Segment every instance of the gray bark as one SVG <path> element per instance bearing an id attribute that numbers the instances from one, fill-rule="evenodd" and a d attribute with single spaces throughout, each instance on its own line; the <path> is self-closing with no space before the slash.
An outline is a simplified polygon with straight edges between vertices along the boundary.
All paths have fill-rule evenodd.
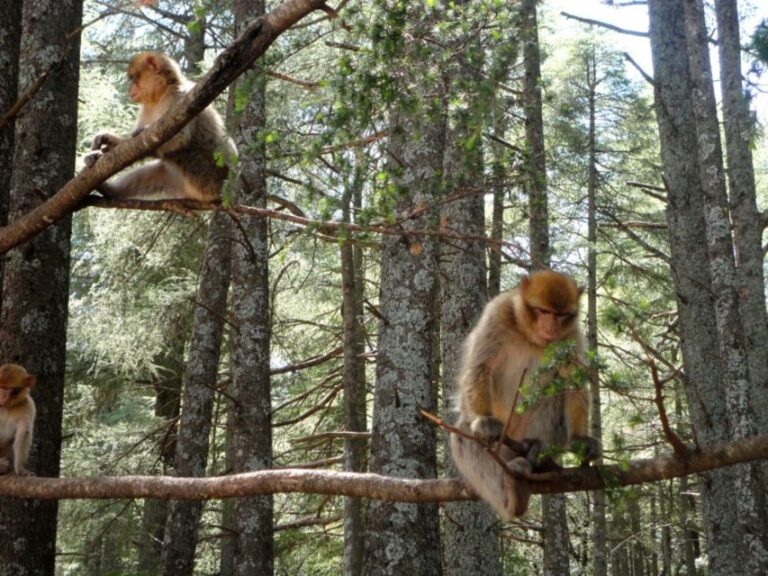
<path id="1" fill-rule="evenodd" d="M 434 478 L 437 474 L 435 427 L 421 416 L 420 409 L 436 412 L 433 352 L 437 328 L 434 311 L 437 283 L 437 247 L 433 238 L 385 237 L 381 243 L 380 325 L 379 332 L 371 448 L 370 471 L 382 475 L 413 478 Z M 431 204 L 440 185 L 445 128 L 441 86 L 427 75 L 420 73 L 424 66 L 424 45 L 412 39 L 398 63 L 397 77 L 403 93 L 417 91 L 431 96 L 420 100 L 419 110 L 399 108 L 397 101 L 391 110 L 388 148 L 392 183 L 397 187 L 394 214 L 399 218 L 408 215 L 417 207 Z M 438 507 L 434 504 L 412 504 L 372 501 L 368 510 L 364 559 L 365 572 L 368 576 L 441 575 Z M 421 3 L 411 3 L 405 10 L 381 1 L 391 20 L 399 16 L 403 37 L 417 39 L 431 27 Z M 406 230 L 434 226 L 433 214 L 429 212 L 418 218 L 405 220 L 401 226 Z"/>
<path id="2" fill-rule="evenodd" d="M 655 80 L 655 107 L 660 133 L 663 168 L 668 190 L 667 216 L 672 264 L 672 273 L 677 299 L 688 403 L 694 432 L 699 446 L 706 447 L 729 438 L 721 354 L 718 344 L 711 270 L 708 254 L 696 126 L 691 98 L 692 90 L 688 60 L 682 0 L 651 0 L 649 4 L 650 28 Z M 702 495 L 703 522 L 708 542 L 710 574 L 725 576 L 742 563 L 747 554 L 733 489 L 737 476 L 733 467 L 702 475 L 699 487 Z"/>
<path id="3" fill-rule="evenodd" d="M 272 418 L 270 380 L 270 341 L 271 329 L 268 268 L 269 246 L 267 219 L 248 215 L 241 218 L 235 234 L 232 253 L 232 292 L 234 327 L 232 335 L 232 380 L 236 402 L 234 406 L 235 471 L 248 471 L 272 468 Z M 236 198 L 239 203 L 260 208 L 266 208 L 266 157 L 260 132 L 266 124 L 266 85 L 263 65 L 260 60 L 241 84 L 249 90 L 249 101 L 236 118 L 235 139 L 241 154 L 240 174 L 237 183 Z M 273 497 L 239 498 L 235 504 L 236 542 L 235 574 L 241 576 L 270 576 L 274 569 L 273 518 Z M 263 1 L 236 0 L 235 5 L 235 20 L 241 27 L 266 12 Z"/>
<path id="4" fill-rule="evenodd" d="M 693 88 L 692 97 L 694 116 L 696 124 L 708 254 L 711 266 L 717 332 L 724 369 L 724 381 L 726 389 L 726 406 L 731 439 L 747 438 L 757 434 L 745 337 L 742 324 L 728 200 L 726 192 L 720 135 L 704 17 L 704 8 L 701 0 L 689 0 L 684 2 L 689 63 Z M 765 506 L 765 487 L 759 464 L 736 466 L 737 479 L 734 488 L 743 535 L 749 554 L 742 566 L 745 574 L 763 575 L 768 573 L 768 525 Z"/>
<path id="5" fill-rule="evenodd" d="M 479 93 L 465 95 L 469 86 L 479 86 L 481 79 L 476 77 L 478 69 L 465 63 L 470 60 L 476 67 L 479 57 L 468 54 L 458 54 L 458 67 L 444 72 L 449 84 L 448 91 L 464 95 L 469 103 L 466 109 L 457 110 L 449 119 L 444 161 L 445 190 L 448 197 L 456 195 L 458 199 L 445 203 L 441 213 L 441 227 L 453 233 L 478 238 L 485 234 L 484 195 L 475 189 L 483 179 L 483 150 L 480 145 L 482 120 L 490 105 Z M 462 342 L 478 318 L 487 300 L 485 254 L 485 245 L 477 240 L 454 240 L 440 243 L 441 354 L 443 387 L 443 413 L 446 420 L 454 420 L 454 398 L 457 392 Z M 443 507 L 449 520 L 445 523 L 444 562 L 446 576 L 466 576 L 480 574 L 491 576 L 501 573 L 498 518 L 484 502 L 449 502 Z M 450 455 L 446 433 L 445 466 L 447 476 L 457 476 L 457 471 Z M 463 37 L 454 42 L 466 50 L 478 49 L 471 41 Z M 472 149 L 465 146 L 468 141 L 478 142 Z"/>
<path id="6" fill-rule="evenodd" d="M 71 218 L 65 218 L 22 246 L 9 252 L 4 272 L 4 292 L 0 317 L 0 356 L 3 362 L 18 362 L 37 376 L 38 382 L 33 394 L 37 404 L 36 432 L 29 467 L 39 476 L 58 476 L 60 462 L 68 297 Z M 23 4 L 19 72 L 19 85 L 25 87 L 54 65 L 53 72 L 16 122 L 15 143 L 8 215 L 10 220 L 16 220 L 54 193 L 73 175 L 75 158 L 79 64 L 79 34 L 65 41 L 66 35 L 78 29 L 82 15 L 82 0 L 28 0 Z M 3 499 L 0 504 L 0 574 L 7 576 L 53 576 L 55 563 L 57 502 L 53 501 Z"/>
<path id="7" fill-rule="evenodd" d="M 201 266 L 187 364 L 183 381 L 183 398 L 175 460 L 175 475 L 187 477 L 201 477 L 205 475 L 208 457 L 214 395 L 216 388 L 230 277 L 231 225 L 229 215 L 217 212 L 211 219 L 205 253 Z M 193 574 L 197 535 L 203 502 L 171 501 L 164 533 L 160 573 L 169 576 L 183 576 Z"/>
<path id="8" fill-rule="evenodd" d="M 5 114 L 15 102 L 17 98 L 22 3 L 15 1 L 5 1 L 0 3 L 0 115 Z M 15 122 L 10 120 L 5 126 L 0 126 L 0 227 L 4 227 L 7 223 L 9 196 L 12 173 L 14 145 L 14 134 Z M 3 287 L 3 274 L 4 260 L 0 257 L 0 306 L 2 303 Z"/>
<path id="9" fill-rule="evenodd" d="M 741 64 L 741 51 L 737 0 L 717 0 L 715 4 L 717 17 L 724 132 L 727 155 L 727 170 L 736 259 L 739 276 L 739 293 L 746 348 L 752 385 L 752 399 L 759 429 L 763 434 L 768 428 L 768 355 L 764 344 L 768 341 L 768 316 L 766 312 L 762 241 L 763 227 L 757 205 L 754 167 L 752 159 L 751 146 L 755 133 L 742 83 Z"/>

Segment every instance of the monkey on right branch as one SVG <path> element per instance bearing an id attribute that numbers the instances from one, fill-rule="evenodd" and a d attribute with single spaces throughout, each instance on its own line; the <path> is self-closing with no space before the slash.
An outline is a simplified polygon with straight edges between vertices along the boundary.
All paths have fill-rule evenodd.
<path id="1" fill-rule="evenodd" d="M 500 457 L 514 471 L 525 473 L 552 466 L 552 454 L 565 449 L 576 451 L 585 463 L 598 458 L 601 453 L 600 443 L 589 435 L 589 393 L 586 387 L 563 386 L 559 392 L 555 383 L 567 382 L 582 366 L 584 343 L 578 324 L 579 301 L 582 291 L 570 276 L 550 270 L 543 270 L 524 277 L 518 287 L 499 295 L 487 304 L 478 322 L 465 341 L 458 385 L 458 427 L 484 443 L 509 439 L 498 448 Z M 450 443 L 453 459 L 464 480 L 475 492 L 492 506 L 502 519 L 509 520 L 526 512 L 530 495 L 528 481 L 514 477 L 497 462 L 479 442 L 451 433 Z M 565 360 L 541 371 L 542 357 L 560 346 L 566 348 Z M 554 387 L 555 394 L 544 391 Z"/>

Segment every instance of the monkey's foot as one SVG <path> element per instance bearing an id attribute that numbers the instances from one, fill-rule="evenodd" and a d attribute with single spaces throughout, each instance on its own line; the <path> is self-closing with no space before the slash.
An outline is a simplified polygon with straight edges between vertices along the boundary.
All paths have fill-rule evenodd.
<path id="1" fill-rule="evenodd" d="M 0 458 L 0 475 L 5 475 L 10 473 L 12 469 L 12 466 L 9 458 Z"/>

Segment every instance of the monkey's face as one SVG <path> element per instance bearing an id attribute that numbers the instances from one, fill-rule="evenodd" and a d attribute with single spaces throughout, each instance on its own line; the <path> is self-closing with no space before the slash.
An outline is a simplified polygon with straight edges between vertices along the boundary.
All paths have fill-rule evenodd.
<path id="1" fill-rule="evenodd" d="M 548 270 L 535 273 L 528 277 L 524 277 L 521 283 L 521 291 L 526 313 L 524 320 L 528 328 L 527 333 L 532 334 L 535 345 L 546 346 L 551 343 L 569 338 L 575 333 L 577 328 L 576 324 L 579 308 L 579 300 L 581 291 L 572 279 L 566 275 Z"/>
<path id="2" fill-rule="evenodd" d="M 35 377 L 27 373 L 23 367 L 12 364 L 6 364 L 0 367 L 0 406 L 4 406 L 13 404 L 20 398 L 27 394 L 28 389 L 35 384 Z"/>
<path id="3" fill-rule="evenodd" d="M 532 333 L 537 341 L 535 343 L 543 347 L 555 342 L 568 338 L 573 334 L 578 310 L 570 311 L 557 311 L 547 307 L 532 305 L 526 301 L 526 305 L 532 318 L 533 328 Z"/>

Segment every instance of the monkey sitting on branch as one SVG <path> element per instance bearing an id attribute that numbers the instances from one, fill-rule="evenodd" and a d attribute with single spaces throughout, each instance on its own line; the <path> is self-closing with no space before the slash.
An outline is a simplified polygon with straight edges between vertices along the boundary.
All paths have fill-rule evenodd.
<path id="1" fill-rule="evenodd" d="M 27 476 L 32 474 L 26 467 L 31 447 L 36 411 L 35 404 L 28 391 L 36 384 L 36 377 L 28 373 L 23 367 L 16 364 L 5 364 L 0 367 L 0 475 L 4 475 L 12 472 L 20 476 Z"/>
<path id="2" fill-rule="evenodd" d="M 129 170 L 112 180 L 100 184 L 96 190 L 109 199 L 139 199 L 143 200 L 188 199 L 209 202 L 218 200 L 230 166 L 236 161 L 237 151 L 233 141 L 226 133 L 221 117 L 210 104 L 180 131 L 154 151 L 159 160 Z M 132 100 L 140 105 L 132 137 L 137 135 L 153 122 L 157 120 L 193 87 L 193 83 L 184 77 L 178 64 L 168 56 L 157 52 L 143 52 L 133 58 L 128 68 L 128 75 L 131 82 L 129 93 Z M 84 159 L 86 166 L 93 166 L 97 160 L 127 138 L 103 131 L 93 138 L 91 150 Z"/>
<path id="3" fill-rule="evenodd" d="M 582 291 L 569 276 L 545 269 L 523 277 L 520 286 L 502 294 L 490 301 L 465 341 L 458 385 L 458 427 L 473 439 L 453 433 L 450 438 L 452 456 L 461 475 L 472 490 L 489 503 L 503 520 L 509 520 L 526 512 L 530 495 L 526 474 L 555 466 L 553 458 L 557 450 L 569 449 L 578 453 L 584 463 L 599 458 L 601 451 L 598 441 L 588 435 L 589 393 L 586 387 L 576 388 L 571 383 L 577 372 L 583 378 L 585 372 L 581 359 L 584 349 L 583 337 L 578 325 L 579 299 Z M 499 441 L 496 449 L 482 444 Z"/>

